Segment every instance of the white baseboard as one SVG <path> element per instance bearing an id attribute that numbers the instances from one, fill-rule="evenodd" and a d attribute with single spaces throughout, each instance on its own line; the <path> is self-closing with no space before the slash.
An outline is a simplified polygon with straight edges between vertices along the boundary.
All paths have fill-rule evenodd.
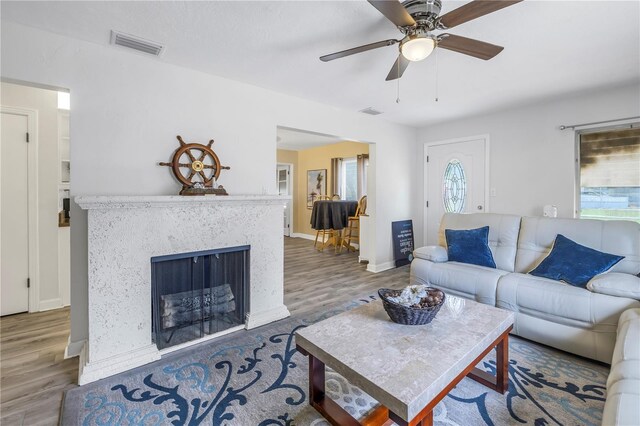
<path id="1" fill-rule="evenodd" d="M 282 319 L 289 317 L 290 313 L 284 304 L 265 311 L 255 312 L 257 313 L 251 312 L 247 315 L 246 328 L 251 329 L 257 327 Z"/>
<path id="2" fill-rule="evenodd" d="M 369 263 L 367 266 L 367 271 L 375 273 L 378 273 L 387 270 L 395 268 L 395 263 L 394 261 L 390 261 L 388 262 L 384 262 L 379 264 L 375 264 Z"/>
<path id="3" fill-rule="evenodd" d="M 311 235 L 302 233 L 292 233 L 291 236 L 293 238 L 301 238 L 310 240 L 315 241 L 316 237 L 315 235 Z"/>
<path id="4" fill-rule="evenodd" d="M 78 384 L 82 385 L 132 369 L 160 359 L 160 354 L 155 344 L 146 345 L 146 346 L 101 360 L 87 363 L 86 358 L 88 344 L 83 347 L 80 357 Z"/>
<path id="5" fill-rule="evenodd" d="M 64 358 L 66 359 L 78 356 L 80 355 L 85 345 L 86 340 L 72 342 L 69 337 L 68 343 L 65 349 Z"/>
<path id="6" fill-rule="evenodd" d="M 55 299 L 50 299 L 42 301 L 40 301 L 38 307 L 40 312 L 42 311 L 46 311 L 61 308 L 64 306 L 61 298 L 53 298 Z"/>

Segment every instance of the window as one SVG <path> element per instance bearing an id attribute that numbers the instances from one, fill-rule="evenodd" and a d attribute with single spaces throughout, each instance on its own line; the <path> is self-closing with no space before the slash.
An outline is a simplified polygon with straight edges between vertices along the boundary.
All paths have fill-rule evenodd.
<path id="1" fill-rule="evenodd" d="M 578 171 L 579 192 L 578 197 L 578 215 L 582 218 L 634 220 L 640 222 L 640 128 L 628 128 L 593 132 L 579 134 L 578 151 L 579 166 Z"/>
<path id="2" fill-rule="evenodd" d="M 356 158 L 350 158 L 346 159 L 343 159 L 341 167 L 341 192 L 343 200 L 358 201 L 357 180 L 357 163 Z"/>
<path id="3" fill-rule="evenodd" d="M 467 186 L 464 170 L 460 161 L 456 159 L 452 159 L 448 164 L 445 170 L 443 178 L 443 201 L 445 212 L 459 213 L 463 211 L 465 202 Z"/>

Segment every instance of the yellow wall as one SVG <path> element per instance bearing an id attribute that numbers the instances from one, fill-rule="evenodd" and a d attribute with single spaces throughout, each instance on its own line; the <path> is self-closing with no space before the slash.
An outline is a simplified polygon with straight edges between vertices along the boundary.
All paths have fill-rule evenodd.
<path id="1" fill-rule="evenodd" d="M 294 232 L 315 235 L 316 231 L 310 227 L 311 210 L 307 208 L 307 170 L 327 169 L 327 192 L 330 196 L 333 178 L 331 175 L 331 158 L 339 157 L 342 158 L 350 158 L 355 157 L 360 154 L 369 154 L 369 145 L 355 142 L 341 142 L 341 143 L 322 146 L 299 151 L 297 153 L 297 165 L 294 178 L 296 182 L 294 196 L 294 208 L 293 212 L 294 222 Z"/>

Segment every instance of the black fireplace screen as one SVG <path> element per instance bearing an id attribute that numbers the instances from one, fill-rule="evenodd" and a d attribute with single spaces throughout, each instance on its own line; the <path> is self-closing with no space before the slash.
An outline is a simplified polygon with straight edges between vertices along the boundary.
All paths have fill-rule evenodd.
<path id="1" fill-rule="evenodd" d="M 157 257 L 152 257 L 152 320 L 153 340 L 159 349 L 177 345 L 244 324 L 248 305 L 249 267 L 249 246 L 229 248 Z"/>

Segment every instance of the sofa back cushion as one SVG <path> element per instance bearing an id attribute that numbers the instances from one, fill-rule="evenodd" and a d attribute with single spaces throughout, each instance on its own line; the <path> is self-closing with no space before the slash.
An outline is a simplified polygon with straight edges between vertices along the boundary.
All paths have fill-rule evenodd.
<path id="1" fill-rule="evenodd" d="M 542 260 L 547 256 L 551 249 L 556 236 L 560 234 L 584 246 L 600 251 L 626 257 L 610 269 L 611 272 L 621 272 L 635 274 L 640 273 L 640 224 L 632 221 L 612 221 L 581 219 L 534 217 L 523 217 L 520 229 L 515 266 L 515 272 L 527 273 L 539 265 Z"/>
<path id="2" fill-rule="evenodd" d="M 481 228 L 479 227 L 489 226 L 488 243 L 492 253 L 497 269 L 513 272 L 514 271 L 518 237 L 521 217 L 514 215 L 487 213 L 458 214 L 454 213 L 446 213 L 443 217 L 440 225 L 439 234 L 439 245 L 447 248 L 445 233 L 445 229 L 452 229 L 457 230 Z"/>

